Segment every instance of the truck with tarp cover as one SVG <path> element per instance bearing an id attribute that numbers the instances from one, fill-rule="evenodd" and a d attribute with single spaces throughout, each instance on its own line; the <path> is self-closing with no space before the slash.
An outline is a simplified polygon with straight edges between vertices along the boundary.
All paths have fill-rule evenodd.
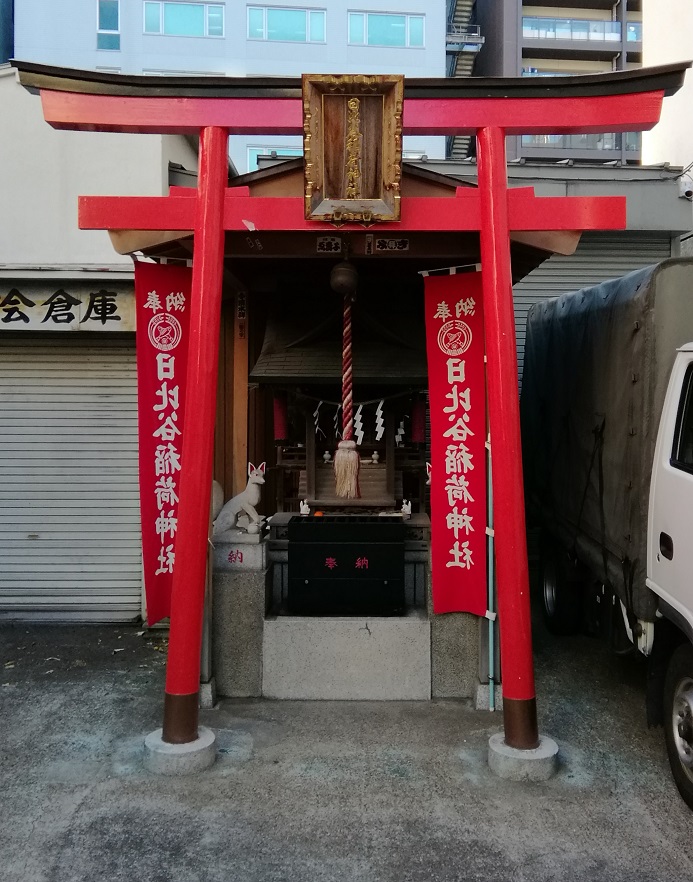
<path id="1" fill-rule="evenodd" d="M 529 312 L 521 400 L 522 439 L 528 523 L 541 527 L 541 562 L 540 591 L 545 620 L 551 632 L 564 634 L 587 629 L 606 635 L 618 652 L 633 647 L 648 657 L 647 697 L 648 723 L 664 723 L 668 755 L 677 788 L 693 809 L 693 258 L 675 258 L 610 281 L 536 304 Z"/>

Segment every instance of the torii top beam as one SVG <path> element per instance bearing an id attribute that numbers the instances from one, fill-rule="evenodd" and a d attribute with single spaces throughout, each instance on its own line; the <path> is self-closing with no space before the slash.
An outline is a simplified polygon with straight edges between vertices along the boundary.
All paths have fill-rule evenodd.
<path id="1" fill-rule="evenodd" d="M 303 131 L 301 81 L 297 78 L 165 77 L 154 83 L 151 77 L 75 70 L 15 61 L 22 85 L 41 92 L 45 120 L 56 129 L 173 134 L 198 134 L 201 128 L 217 125 L 232 134 L 302 135 Z M 411 79 L 405 81 L 403 129 L 404 135 L 472 135 L 482 127 L 499 126 L 508 134 L 627 132 L 651 129 L 659 119 L 663 97 L 680 89 L 688 62 L 650 68 L 575 77 L 554 77 L 548 83 L 519 78 L 477 78 Z"/>

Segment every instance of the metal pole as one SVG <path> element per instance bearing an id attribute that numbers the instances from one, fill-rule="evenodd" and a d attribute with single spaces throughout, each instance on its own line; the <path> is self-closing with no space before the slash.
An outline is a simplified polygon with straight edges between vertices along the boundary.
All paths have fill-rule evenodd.
<path id="1" fill-rule="evenodd" d="M 496 679 L 495 658 L 495 596 L 494 535 L 492 468 L 492 454 L 489 434 L 486 444 L 488 452 L 487 461 L 487 480 L 488 518 L 488 538 L 487 542 L 488 554 L 488 597 L 487 606 L 490 614 L 488 620 L 488 670 L 489 692 L 489 711 L 495 711 L 495 683 Z"/>
<path id="2" fill-rule="evenodd" d="M 225 128 L 207 127 L 201 130 L 199 178 L 195 230 L 191 300 L 189 357 L 186 381 L 187 385 L 186 423 L 183 440 L 175 566 L 173 576 L 169 641 L 162 741 L 175 744 L 188 743 L 197 740 L 200 667 L 210 502 L 212 477 L 224 243 L 223 209 L 228 173 L 228 134 Z"/>
<path id="3" fill-rule="evenodd" d="M 490 431 L 494 453 L 492 475 L 501 657 L 503 668 L 503 696 L 505 741 L 511 748 L 532 749 L 539 745 L 533 667 L 529 591 L 520 436 L 516 346 L 509 241 L 505 133 L 500 127 L 486 127 L 477 132 L 478 178 L 481 208 L 480 240 L 488 385 Z"/>
<path id="4" fill-rule="evenodd" d="M 212 643 L 213 599 L 212 585 L 213 571 L 213 547 L 210 540 L 208 547 L 205 583 L 205 595 L 203 611 L 203 621 L 201 655 L 200 683 L 210 683 L 212 679 Z"/>

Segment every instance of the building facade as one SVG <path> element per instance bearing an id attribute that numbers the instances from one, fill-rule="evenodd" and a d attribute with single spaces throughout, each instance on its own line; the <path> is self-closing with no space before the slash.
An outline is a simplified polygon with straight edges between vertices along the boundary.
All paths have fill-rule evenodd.
<path id="1" fill-rule="evenodd" d="M 44 122 L 39 101 L 18 84 L 15 69 L 0 65 L 0 104 L 4 112 L 0 135 L 0 165 L 3 171 L 3 210 L 0 214 L 0 426 L 5 459 L 0 497 L 0 618 L 41 620 L 134 621 L 143 613 L 137 457 L 137 412 L 133 264 L 130 257 L 116 254 L 106 233 L 77 229 L 77 196 L 87 193 L 166 194 L 170 183 L 169 167 L 196 167 L 196 150 L 181 136 L 99 134 L 53 131 Z"/>
<path id="2" fill-rule="evenodd" d="M 552 0 L 541 3 L 518 0 L 476 0 L 476 18 L 485 40 L 474 68 L 474 74 L 480 76 L 527 76 L 546 77 L 625 70 L 640 67 L 642 62 L 642 0 Z M 594 162 L 638 163 L 641 158 L 639 133 L 622 134 L 545 136 L 523 135 L 509 140 L 509 158 L 568 160 Z M 662 26 L 672 27 L 668 11 Z"/>
<path id="3" fill-rule="evenodd" d="M 472 0 L 423 2 L 419 0 L 371 0 L 363 7 L 344 0 L 298 4 L 293 0 L 272 0 L 268 3 L 244 3 L 167 0 L 93 0 L 64 0 L 59 4 L 38 0 L 15 0 L 14 56 L 21 60 L 81 69 L 156 76 L 175 74 L 238 77 L 265 76 L 296 76 L 305 73 L 379 74 L 396 72 L 415 78 L 470 74 L 473 59 L 481 43 L 478 27 L 470 26 Z M 259 155 L 301 156 L 301 138 L 283 137 L 275 139 L 231 138 L 230 156 L 239 173 L 255 170 Z M 407 156 L 445 157 L 445 138 L 406 138 L 404 146 Z"/>
<path id="4" fill-rule="evenodd" d="M 14 54 L 13 38 L 14 40 L 13 14 L 14 0 L 0 0 L 0 64 L 7 63 Z"/>
<path id="5" fill-rule="evenodd" d="M 643 62 L 648 66 L 693 59 L 693 6 L 683 0 L 671 0 L 667 5 L 667 15 L 662 17 L 661 6 L 652 0 L 643 0 L 643 23 L 647 30 L 647 39 L 643 48 Z M 688 170 L 693 160 L 693 121 L 690 110 L 693 99 L 693 80 L 689 70 L 682 89 L 665 104 L 660 122 L 651 131 L 643 135 L 643 160 L 647 162 L 668 162 Z M 682 190 L 690 189 L 687 181 L 682 184 Z"/>

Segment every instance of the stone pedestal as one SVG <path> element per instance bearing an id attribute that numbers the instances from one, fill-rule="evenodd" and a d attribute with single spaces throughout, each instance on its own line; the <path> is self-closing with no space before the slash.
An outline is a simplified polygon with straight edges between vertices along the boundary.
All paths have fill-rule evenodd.
<path id="1" fill-rule="evenodd" d="M 216 688 L 218 695 L 226 697 L 258 697 L 262 695 L 262 662 L 264 618 L 271 602 L 267 563 L 267 542 L 259 534 L 248 534 L 241 530 L 231 530 L 213 539 L 214 551 L 213 604 L 214 608 L 213 653 Z"/>
<path id="2" fill-rule="evenodd" d="M 433 698 L 471 698 L 475 696 L 478 682 L 478 640 L 479 618 L 469 613 L 447 613 L 440 615 L 431 615 L 431 693 Z"/>
<path id="3" fill-rule="evenodd" d="M 183 744 L 172 744 L 162 741 L 162 729 L 155 730 L 147 736 L 144 743 L 145 765 L 148 771 L 156 774 L 172 776 L 181 776 L 197 774 L 211 767 L 215 761 L 216 753 L 216 738 L 213 732 L 205 726 L 199 726 L 198 736 L 195 741 Z"/>
<path id="4" fill-rule="evenodd" d="M 544 735 L 539 735 L 539 744 L 537 748 L 530 750 L 522 750 L 510 747 L 505 744 L 503 733 L 498 733 L 491 736 L 488 747 L 488 763 L 491 770 L 501 778 L 517 782 L 542 782 L 548 780 L 554 774 L 558 767 L 558 744 L 551 738 Z"/>
<path id="5" fill-rule="evenodd" d="M 433 614 L 430 556 L 429 558 L 426 592 L 428 613 L 431 623 L 431 698 L 474 698 L 478 684 L 479 654 L 479 624 L 481 620 L 477 616 L 467 613 L 449 613 L 438 615 Z"/>

